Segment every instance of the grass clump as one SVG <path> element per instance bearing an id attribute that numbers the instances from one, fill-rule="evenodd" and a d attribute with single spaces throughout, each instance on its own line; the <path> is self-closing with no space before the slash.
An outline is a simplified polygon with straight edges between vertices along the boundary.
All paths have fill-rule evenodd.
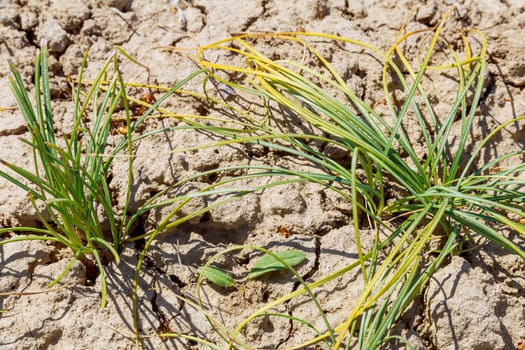
<path id="1" fill-rule="evenodd" d="M 524 190 L 522 150 L 500 155 L 481 165 L 477 164 L 490 141 L 504 128 L 525 118 L 519 117 L 508 121 L 487 134 L 476 146 L 472 145 L 472 130 L 483 91 L 486 72 L 486 43 L 483 34 L 476 30 L 465 30 L 461 48 L 457 49 L 442 36 L 444 20 L 425 37 L 430 30 L 405 34 L 386 52 L 366 43 L 340 36 L 311 33 L 245 34 L 204 46 L 198 50 L 198 63 L 208 71 L 209 79 L 218 90 L 219 98 L 205 85 L 207 102 L 226 112 L 220 115 L 229 123 L 227 128 L 215 127 L 212 131 L 226 138 L 215 146 L 237 143 L 254 144 L 310 162 L 322 171 L 310 172 L 277 167 L 261 168 L 251 176 L 281 177 L 285 175 L 296 181 L 320 183 L 335 191 L 352 203 L 352 218 L 359 257 L 357 261 L 266 305 L 252 314 L 225 338 L 228 348 L 244 348 L 244 342 L 237 338 L 244 327 L 255 318 L 271 314 L 271 308 L 317 288 L 355 268 L 360 270 L 365 282 L 361 295 L 343 323 L 328 326 L 320 335 L 288 349 L 300 349 L 327 339 L 330 348 L 376 349 L 399 337 L 388 335 L 392 327 L 448 256 L 461 252 L 463 243 L 474 235 L 480 235 L 525 259 L 525 251 L 501 232 L 506 229 L 525 236 Z M 382 83 L 386 112 L 381 113 L 351 88 L 330 61 L 324 57 L 310 41 L 331 41 L 356 48 L 382 65 Z M 427 91 L 432 81 L 425 77 L 441 73 L 454 77 L 456 88 L 447 112 L 438 115 Z M 300 45 L 304 51 L 303 60 L 271 59 L 255 46 L 261 39 Z M 417 35 L 427 46 L 420 60 L 409 60 L 402 45 Z M 373 248 L 367 251 L 360 244 L 362 226 L 370 226 L 376 233 Z M 349 160 L 344 163 L 323 152 L 319 144 L 332 146 L 345 152 Z M 284 117 L 304 126 L 310 132 L 288 132 L 279 124 Z M 413 140 L 405 128 L 409 117 L 421 131 L 421 139 Z M 224 55 L 228 62 L 210 62 L 204 58 L 211 50 L 214 57 Z M 440 247 L 431 250 L 431 241 L 437 237 L 443 238 Z M 401 189 L 395 198 L 388 198 L 388 188 Z M 256 107 L 263 110 L 262 116 L 257 118 Z M 273 185 L 283 185 L 283 180 L 276 180 Z M 416 150 L 422 145 L 425 156 Z"/>
<path id="2" fill-rule="evenodd" d="M 12 232 L 27 233 L 0 240 L 1 245 L 24 240 L 35 240 L 52 241 L 70 248 L 75 255 L 61 274 L 52 282 L 51 286 L 60 281 L 78 259 L 88 264 L 95 264 L 99 271 L 102 294 L 101 306 L 106 304 L 106 285 L 104 265 L 111 261 L 119 262 L 119 255 L 124 243 L 132 239 L 129 235 L 135 221 L 154 206 L 151 201 L 138 208 L 135 213 L 127 213 L 132 196 L 133 176 L 133 146 L 136 141 L 156 133 L 152 131 L 146 135 L 134 135 L 134 131 L 161 102 L 193 77 L 183 80 L 139 117 L 133 118 L 122 76 L 118 69 L 118 58 L 116 52 L 108 59 L 86 91 L 82 82 L 88 55 L 86 51 L 78 80 L 78 85 L 73 87 L 74 105 L 73 126 L 70 134 L 60 135 L 55 128 L 51 102 L 48 68 L 48 50 L 44 41 L 36 60 L 34 80 L 35 84 L 34 107 L 21 76 L 16 67 L 11 63 L 11 87 L 31 138 L 23 141 L 33 150 L 34 171 L 29 170 L 5 161 L 0 162 L 11 171 L 0 170 L 0 176 L 27 192 L 42 227 L 13 227 L 0 229 L 0 235 Z M 113 161 L 118 155 L 128 160 L 127 184 L 124 203 L 120 216 L 115 213 L 117 203 L 109 187 L 111 179 L 110 170 Z M 125 133 L 112 146 L 109 141 L 115 118 L 125 119 Z"/>
<path id="3" fill-rule="evenodd" d="M 102 285 L 102 305 L 106 304 L 106 289 L 103 265 L 112 260 L 119 261 L 119 252 L 126 234 L 122 223 L 126 223 L 125 210 L 122 217 L 116 217 L 113 208 L 114 203 L 109 188 L 109 171 L 114 155 L 122 149 L 124 145 L 132 146 L 125 141 L 113 152 L 112 156 L 106 158 L 104 154 L 107 150 L 112 118 L 119 104 L 124 102 L 128 125 L 131 129 L 129 109 L 127 107 L 125 95 L 120 87 L 121 78 L 117 70 L 104 94 L 99 87 L 111 64 L 116 62 L 115 56 L 106 62 L 92 87 L 84 97 L 81 93 L 80 84 L 76 89 L 74 95 L 74 104 L 73 127 L 70 135 L 58 135 L 54 124 L 49 84 L 47 44 L 43 42 L 35 66 L 35 105 L 32 103 L 20 74 L 14 65 L 11 65 L 11 87 L 30 134 L 30 139 L 23 140 L 33 150 L 34 171 L 30 171 L 11 163 L 1 162 L 13 172 L 1 170 L 0 175 L 28 193 L 30 200 L 43 227 L 17 227 L 0 229 L 0 233 L 15 231 L 29 233 L 2 240 L 0 244 L 24 240 L 35 240 L 54 241 L 70 248 L 74 253 L 74 257 L 63 271 L 50 285 L 54 285 L 62 279 L 78 258 L 84 261 L 91 260 L 98 266 Z M 81 79 L 87 56 L 86 52 L 80 75 Z M 86 119 L 89 107 L 91 107 L 91 117 Z M 130 177 L 132 163 L 130 158 Z M 108 221 L 106 226 L 102 220 Z M 132 140 L 127 136 L 128 143 Z M 109 232 L 103 228 L 109 227 Z M 85 120 L 89 119 L 89 125 Z"/>

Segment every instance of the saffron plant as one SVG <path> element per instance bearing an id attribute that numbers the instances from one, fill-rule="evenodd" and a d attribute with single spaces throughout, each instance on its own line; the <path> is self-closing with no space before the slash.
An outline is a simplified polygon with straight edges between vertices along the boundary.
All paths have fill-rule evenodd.
<path id="1" fill-rule="evenodd" d="M 104 265 L 109 261 L 119 261 L 119 252 L 128 237 L 134 221 L 148 209 L 141 208 L 128 218 L 128 206 L 131 200 L 133 180 L 133 145 L 138 137 L 133 138 L 134 131 L 162 100 L 144 112 L 141 117 L 133 121 L 123 80 L 118 68 L 118 58 L 116 52 L 107 60 L 90 87 L 86 92 L 82 81 L 88 55 L 86 51 L 77 83 L 73 90 L 74 102 L 73 127 L 70 134 L 60 134 L 55 128 L 51 102 L 47 46 L 44 40 L 36 60 L 34 77 L 35 105 L 31 101 L 24 82 L 17 68 L 11 63 L 11 88 L 28 128 L 29 138 L 23 141 L 33 150 L 34 171 L 20 167 L 15 164 L 0 160 L 5 169 L 0 169 L 0 176 L 27 192 L 42 227 L 13 227 L 0 229 L 0 235 L 15 232 L 21 234 L 0 240 L 0 245 L 23 240 L 39 240 L 56 242 L 68 247 L 74 252 L 74 256 L 60 275 L 51 282 L 51 287 L 61 280 L 77 260 L 98 266 L 101 283 L 102 307 L 106 304 L 106 284 Z M 121 215 L 115 215 L 116 203 L 109 188 L 111 164 L 117 155 L 123 155 L 128 162 L 126 198 Z M 114 117 L 124 115 L 126 132 L 112 148 L 108 143 Z M 174 87 L 170 94 L 191 79 L 192 75 Z M 121 114 L 117 115 L 119 107 L 123 106 Z M 107 76 L 112 73 L 112 78 L 106 81 Z"/>
<path id="2" fill-rule="evenodd" d="M 214 127 L 212 131 L 226 139 L 208 146 L 239 144 L 257 145 L 310 163 L 322 171 L 311 172 L 274 166 L 254 172 L 253 177 L 288 177 L 295 181 L 320 183 L 337 192 L 352 204 L 352 217 L 358 254 L 357 261 L 327 276 L 322 276 L 291 293 L 271 302 L 249 316 L 233 330 L 213 324 L 229 348 L 245 348 L 247 340 L 240 335 L 249 322 L 260 316 L 278 317 L 270 309 L 306 293 L 316 301 L 311 292 L 350 271 L 359 269 L 364 280 L 361 295 L 342 323 L 329 325 L 311 339 L 286 349 L 301 349 L 322 341 L 331 348 L 377 349 L 398 337 L 388 332 L 437 270 L 451 254 L 458 252 L 467 238 L 478 234 L 525 259 L 525 250 L 503 233 L 506 229 L 525 236 L 525 205 L 523 150 L 519 148 L 480 165 L 481 156 L 494 136 L 513 123 L 523 123 L 525 117 L 511 118 L 474 144 L 470 134 L 476 118 L 480 118 L 478 105 L 483 92 L 487 67 L 485 36 L 475 29 L 465 30 L 459 50 L 442 36 L 444 19 L 434 29 L 404 34 L 387 52 L 363 42 L 334 35 L 301 32 L 240 35 L 201 47 L 197 52 L 198 63 L 209 72 L 203 99 L 218 110 L 224 110 L 220 117 L 227 122 L 227 127 Z M 369 57 L 382 66 L 382 84 L 385 109 L 381 112 L 352 89 L 337 69 L 316 47 L 319 42 L 332 43 Z M 446 112 L 438 114 L 427 91 L 433 82 L 427 76 L 441 76 L 454 76 L 457 87 Z M 270 42 L 299 46 L 304 54 L 300 59 L 273 59 L 264 53 L 264 44 Z M 416 36 L 427 46 L 420 60 L 407 57 L 403 46 Z M 376 232 L 374 247 L 365 251 L 361 244 L 361 230 L 364 225 Z M 413 139 L 405 128 L 410 117 L 422 133 L 420 138 Z M 344 151 L 347 161 L 332 158 L 325 145 Z M 442 239 L 439 247 L 431 247 L 436 237 Z M 399 189 L 395 197 L 388 196 L 391 188 Z M 292 131 L 299 125 L 308 132 Z M 219 57 L 212 62 L 204 57 Z M 293 125 L 289 128 L 283 127 L 287 121 Z M 424 147 L 424 156 L 416 150 Z M 303 320 L 306 326 L 313 320 Z"/>

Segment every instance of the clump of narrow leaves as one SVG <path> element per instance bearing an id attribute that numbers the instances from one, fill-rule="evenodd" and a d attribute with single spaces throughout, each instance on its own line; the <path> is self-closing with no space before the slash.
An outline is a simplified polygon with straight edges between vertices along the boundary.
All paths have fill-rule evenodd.
<path id="1" fill-rule="evenodd" d="M 260 168 L 253 176 L 290 177 L 292 181 L 316 182 L 334 190 L 352 203 L 352 215 L 359 260 L 259 309 L 226 338 L 230 348 L 238 346 L 236 337 L 247 323 L 277 305 L 319 287 L 353 269 L 360 269 L 365 282 L 361 295 L 343 323 L 328 326 L 318 336 L 292 348 L 297 350 L 327 339 L 332 348 L 355 346 L 360 349 L 377 349 L 389 341 L 388 332 L 447 257 L 461 249 L 462 242 L 474 235 L 480 235 L 525 259 L 525 250 L 501 232 L 508 229 L 525 236 L 525 184 L 522 176 L 525 166 L 519 159 L 525 154 L 522 149 L 500 155 L 480 166 L 481 156 L 492 139 L 511 123 L 523 122 L 525 116 L 512 119 L 493 130 L 473 147 L 470 136 L 472 127 L 479 116 L 478 105 L 483 92 L 487 67 L 485 38 L 478 30 L 465 31 L 462 48 L 456 49 L 441 35 L 445 22 L 441 22 L 426 39 L 426 50 L 419 61 L 405 57 L 403 46 L 412 36 L 425 36 L 425 30 L 404 35 L 386 52 L 366 43 L 338 36 L 315 33 L 249 34 L 231 38 L 202 47 L 198 53 L 199 64 L 208 70 L 209 79 L 219 90 L 219 98 L 214 98 L 211 89 L 206 92 L 206 101 L 229 112 L 221 117 L 229 121 L 228 128 L 215 127 L 212 131 L 226 138 L 216 146 L 238 143 L 255 144 L 309 162 L 323 171 L 311 172 L 279 167 Z M 352 90 L 334 66 L 316 50 L 310 39 L 332 41 L 360 48 L 383 65 L 383 90 L 389 119 Z M 440 72 L 454 77 L 458 86 L 445 115 L 437 115 L 426 90 L 431 81 L 425 77 Z M 316 61 L 273 60 L 257 48 L 257 39 L 299 44 L 306 53 L 302 56 Z M 286 116 L 295 118 L 312 133 L 287 132 L 275 126 Z M 360 229 L 364 223 L 377 232 L 373 249 L 366 251 L 362 248 Z M 350 157 L 346 165 L 336 161 L 312 143 L 343 149 Z M 421 131 L 421 140 L 413 140 L 405 129 L 406 118 L 414 119 Z M 263 118 L 257 118 L 252 109 L 244 110 L 240 100 L 268 108 Z M 443 238 L 441 246 L 430 253 L 431 240 L 437 236 Z M 210 62 L 205 59 L 209 51 L 228 60 Z M 400 188 L 398 198 L 388 198 L 388 188 Z M 232 65 L 232 56 L 238 56 L 245 65 Z M 392 92 L 392 86 L 399 86 L 403 94 Z M 424 158 L 418 150 L 421 141 L 425 150 Z M 444 56 L 448 61 L 436 64 Z M 281 185 L 282 181 L 276 180 L 273 185 Z M 241 77 L 236 80 L 223 77 Z M 276 114 L 280 119 L 272 122 Z"/>
<path id="2" fill-rule="evenodd" d="M 59 135 L 55 126 L 51 103 L 47 47 L 44 41 L 35 65 L 35 106 L 31 101 L 22 78 L 15 66 L 11 65 L 11 88 L 17 101 L 19 109 L 26 122 L 30 138 L 23 141 L 33 149 L 34 171 L 26 169 L 11 163 L 1 161 L 11 172 L 0 170 L 0 176 L 11 182 L 27 192 L 43 228 L 21 227 L 1 229 L 1 233 L 14 231 L 22 233 L 29 233 L 0 241 L 0 245 L 22 240 L 40 240 L 56 242 L 68 247 L 74 252 L 74 256 L 63 272 L 51 283 L 54 284 L 62 279 L 77 259 L 86 260 L 93 259 L 100 272 L 102 287 L 102 306 L 106 301 L 106 290 L 103 265 L 108 260 L 119 260 L 119 252 L 125 233 L 121 225 L 123 218 L 116 217 L 113 210 L 113 203 L 108 184 L 108 172 L 115 153 L 106 159 L 105 155 L 111 124 L 111 119 L 118 105 L 125 97 L 119 85 L 123 81 L 116 71 L 105 92 L 100 92 L 100 85 L 113 60 L 108 60 L 98 76 L 94 85 L 88 92 L 83 103 L 80 84 L 74 94 L 74 103 L 73 128 L 70 135 Z M 86 125 L 84 121 L 91 105 L 90 126 Z M 104 213 L 104 217 L 108 225 L 103 225 L 100 213 Z M 110 227 L 108 232 L 104 231 L 105 226 Z M 86 62 L 84 58 L 83 68 Z"/>
<path id="3" fill-rule="evenodd" d="M 133 177 L 133 148 L 136 141 L 155 133 L 151 132 L 145 135 L 134 135 L 135 130 L 162 101 L 200 72 L 196 72 L 175 85 L 164 97 L 160 99 L 133 122 L 125 84 L 118 68 L 118 58 L 116 52 L 107 61 L 85 92 L 82 80 L 88 56 L 86 51 L 76 86 L 73 86 L 74 108 L 71 118 L 73 126 L 70 133 L 62 133 L 55 127 L 50 90 L 47 46 L 44 40 L 36 60 L 34 80 L 34 105 L 26 90 L 26 86 L 17 68 L 11 63 L 10 85 L 29 132 L 28 138 L 23 140 L 32 150 L 34 169 L 26 169 L 15 164 L 0 160 L 4 168 L 0 170 L 0 176 L 26 192 L 43 227 L 13 227 L 0 229 L 0 234 L 16 232 L 21 234 L 0 240 L 0 245 L 23 240 L 40 240 L 54 242 L 70 248 L 75 255 L 63 271 L 50 285 L 56 284 L 63 278 L 77 260 L 96 265 L 100 276 L 102 296 L 101 305 L 106 305 L 106 283 L 104 265 L 109 261 L 119 261 L 119 254 L 123 244 L 130 240 L 129 234 L 134 222 L 142 215 L 153 208 L 167 203 L 157 203 L 155 197 L 130 215 L 128 210 L 132 195 Z M 111 164 L 118 155 L 128 160 L 127 185 L 121 216 L 116 214 L 117 205 L 116 200 L 109 187 Z M 125 132 L 115 144 L 109 144 L 113 119 L 118 117 L 125 120 Z M 166 226 L 159 225 L 159 231 Z M 153 231 L 143 236 L 152 235 Z"/>

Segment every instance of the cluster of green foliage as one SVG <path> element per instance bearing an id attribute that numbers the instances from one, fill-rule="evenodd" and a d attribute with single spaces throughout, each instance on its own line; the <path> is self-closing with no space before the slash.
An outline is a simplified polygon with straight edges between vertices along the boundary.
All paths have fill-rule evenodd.
<path id="1" fill-rule="evenodd" d="M 227 128 L 213 130 L 227 139 L 219 144 L 252 143 L 307 161 L 323 171 L 312 172 L 274 167 L 265 176 L 279 178 L 284 174 L 297 181 L 320 183 L 335 191 L 352 203 L 352 216 L 358 253 L 358 261 L 302 287 L 256 311 L 231 332 L 223 335 L 230 348 L 243 347 L 239 332 L 254 318 L 271 314 L 270 308 L 306 293 L 318 304 L 310 291 L 354 269 L 360 269 L 365 285 L 355 306 L 349 311 L 345 323 L 326 326 L 326 330 L 317 330 L 318 336 L 291 349 L 300 349 L 324 340 L 329 348 L 337 349 L 343 345 L 360 349 L 377 349 L 398 337 L 388 334 L 395 323 L 446 259 L 462 250 L 462 243 L 476 233 L 524 258 L 525 251 L 502 233 L 506 228 L 524 236 L 525 198 L 523 175 L 525 164 L 519 161 L 525 151 L 520 149 L 499 156 L 481 165 L 477 164 L 490 141 L 504 128 L 525 118 L 521 117 L 511 119 L 491 132 L 475 146 L 471 144 L 471 132 L 483 91 L 486 72 L 486 43 L 483 34 L 475 30 L 466 31 L 462 53 L 440 35 L 446 22 L 442 22 L 427 35 L 425 54 L 413 64 L 404 54 L 403 44 L 415 36 L 426 36 L 425 31 L 411 32 L 399 38 L 387 53 L 366 43 L 346 38 L 316 33 L 245 34 L 199 48 L 198 59 L 215 85 L 225 86 L 242 100 L 267 107 L 267 112 L 262 119 L 254 117 L 253 111 L 242 110 L 231 98 L 212 101 L 232 114 Z M 308 40 L 311 38 L 353 45 L 383 64 L 383 93 L 388 109 L 389 121 L 352 90 L 334 67 Z M 426 90 L 431 81 L 424 78 L 441 72 L 455 77 L 457 88 L 446 115 L 437 115 Z M 256 47 L 257 40 L 263 38 L 299 45 L 303 50 L 305 61 L 271 59 Z M 283 111 L 296 117 L 311 133 L 287 133 L 280 130 L 275 111 Z M 420 156 L 417 150 L 420 140 L 413 140 L 404 128 L 407 117 L 415 120 L 421 131 L 426 157 Z M 350 159 L 349 166 L 333 159 L 316 147 L 315 143 L 333 146 L 346 151 Z M 363 252 L 360 232 L 363 222 L 371 225 L 376 234 L 373 249 Z M 204 59 L 209 51 L 226 53 L 227 62 L 210 62 Z M 402 189 L 397 198 L 387 200 L 388 186 Z M 441 246 L 431 252 L 431 240 L 437 236 L 444 238 Z M 391 88 L 400 84 L 403 97 L 395 96 Z M 432 63 L 445 56 L 451 60 L 441 65 Z M 517 165 L 504 167 L 500 165 L 511 160 Z M 460 130 L 453 144 L 452 131 Z M 244 62 L 246 65 L 233 65 L 229 62 Z M 243 78 L 234 81 L 223 76 Z M 326 320 L 323 310 L 319 308 L 320 316 Z M 307 326 L 310 320 L 300 320 Z M 206 92 L 207 101 L 212 93 Z"/>
<path id="2" fill-rule="evenodd" d="M 132 122 L 124 83 L 114 57 L 109 60 L 81 102 L 81 83 L 75 90 L 75 112 L 73 133 L 58 142 L 54 128 L 47 70 L 47 53 L 44 45 L 37 61 L 35 76 L 36 111 L 32 106 L 21 77 L 13 66 L 12 87 L 33 139 L 27 141 L 34 151 L 35 172 L 2 162 L 31 185 L 2 170 L 0 175 L 27 191 L 38 214 L 43 202 L 48 216 L 39 215 L 44 229 L 28 227 L 1 229 L 0 233 L 19 231 L 34 233 L 2 240 L 0 244 L 29 239 L 56 241 L 70 247 L 78 259 L 94 258 L 101 273 L 103 304 L 106 296 L 103 255 L 118 261 L 122 243 L 147 238 L 136 269 L 133 303 L 136 336 L 139 340 L 137 288 L 139 275 L 146 252 L 159 233 L 241 196 L 266 188 L 296 182 L 316 182 L 336 192 L 352 204 L 352 217 L 359 259 L 337 271 L 306 284 L 294 269 L 305 257 L 300 251 L 273 252 L 257 247 L 231 247 L 212 258 L 200 270 L 196 304 L 181 296 L 187 302 L 203 312 L 225 343 L 221 345 L 192 335 L 163 334 L 200 342 L 212 348 L 249 348 L 240 335 L 248 323 L 259 316 L 292 318 L 270 310 L 305 293 L 309 296 L 320 314 L 325 329 L 313 327 L 314 320 L 292 320 L 314 329 L 317 336 L 289 349 L 300 349 L 322 341 L 329 348 L 377 349 L 397 337 L 390 334 L 392 327 L 447 257 L 458 252 L 465 238 L 476 233 L 524 258 L 525 251 L 500 232 L 505 227 L 524 236 L 524 181 L 518 177 L 525 171 L 525 164 L 494 170 L 499 164 L 523 156 L 523 150 L 501 155 L 481 166 L 477 165 L 481 153 L 499 131 L 525 117 L 512 119 L 492 131 L 465 157 L 484 84 L 486 69 L 486 41 L 480 32 L 472 30 L 465 35 L 463 51 L 459 52 L 442 37 L 443 21 L 430 34 L 424 56 L 414 67 L 401 48 L 410 37 L 429 34 L 418 32 L 405 34 L 386 52 L 366 43 L 332 35 L 313 33 L 290 33 L 245 35 L 231 38 L 199 48 L 197 58 L 201 68 L 169 90 L 136 121 Z M 223 140 L 198 147 L 219 147 L 235 144 L 255 144 L 307 161 L 323 171 L 310 172 L 274 166 L 232 166 L 208 171 L 176 183 L 150 200 L 131 216 L 127 214 L 133 180 L 133 147 L 136 142 L 159 131 L 133 136 L 137 126 L 166 99 L 199 74 L 204 74 L 207 80 L 265 108 L 269 112 L 260 120 L 227 99 L 214 98 L 206 83 L 200 98 L 228 112 L 216 117 L 216 124 L 187 120 L 185 125 L 169 130 L 203 130 L 221 136 Z M 254 264 L 247 280 L 278 269 L 288 268 L 300 281 L 301 287 L 255 311 L 233 330 L 223 325 L 201 303 L 200 288 L 204 280 L 227 288 L 237 284 L 228 273 L 212 265 L 217 257 L 247 248 L 261 251 L 266 255 Z M 352 90 L 333 66 L 308 40 L 313 38 L 357 46 L 383 64 L 383 93 L 388 109 L 389 121 Z M 360 297 L 341 324 L 331 324 L 312 291 L 357 268 L 365 281 Z M 436 115 L 424 84 L 426 74 L 445 71 L 457 79 L 457 89 L 447 115 Z M 107 177 L 113 158 L 123 152 L 129 161 L 128 196 L 122 216 L 116 218 Z M 263 37 L 300 45 L 315 64 L 286 60 L 272 60 L 252 44 Z M 163 201 L 161 196 L 169 190 L 201 176 L 234 169 L 246 170 L 245 175 L 220 181 L 198 192 Z M 151 231 L 139 237 L 129 237 L 130 227 L 137 218 L 153 208 L 175 203 L 176 207 Z M 291 114 L 314 130 L 311 134 L 287 133 L 270 125 L 276 109 Z M 111 120 L 118 104 L 123 106 L 128 131 L 116 147 L 106 151 Z M 231 195 L 189 215 L 174 219 L 176 213 L 193 197 L 225 194 Z M 418 156 L 416 143 L 403 128 L 407 117 L 414 118 L 421 130 L 427 157 Z M 240 56 L 245 67 L 206 61 L 203 54 L 212 50 L 227 53 L 226 57 Z M 342 164 L 312 145 L 312 141 L 343 149 L 349 156 L 349 164 Z M 361 245 L 361 228 L 364 219 L 376 234 L 373 248 L 366 252 Z M 234 182 L 257 177 L 267 177 L 272 181 L 255 188 L 235 187 Z M 428 255 L 430 243 L 437 232 L 445 239 L 439 249 Z M 394 185 L 404 190 L 398 198 L 387 200 L 387 187 Z M 393 98 L 392 81 L 400 85 L 404 95 L 401 100 Z M 109 222 L 110 233 L 101 230 L 100 209 Z M 450 153 L 452 131 L 458 128 L 460 132 L 456 141 L 454 154 Z M 438 66 L 430 63 L 446 54 L 451 61 Z M 244 78 L 237 82 L 221 78 L 223 72 Z M 109 82 L 103 82 L 113 61 L 113 75 Z M 89 126 L 83 122 L 89 106 L 92 112 Z"/>

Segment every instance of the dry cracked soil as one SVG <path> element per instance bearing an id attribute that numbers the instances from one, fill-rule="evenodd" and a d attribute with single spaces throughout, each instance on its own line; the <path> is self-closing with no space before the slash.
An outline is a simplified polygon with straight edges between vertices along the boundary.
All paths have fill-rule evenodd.
<path id="1" fill-rule="evenodd" d="M 488 77 L 473 135 L 475 141 L 508 119 L 525 114 L 525 2 L 521 0 L 492 1 L 332 0 L 180 0 L 176 9 L 170 0 L 0 0 L 0 115 L 0 159 L 31 167 L 31 151 L 20 139 L 28 136 L 26 127 L 10 90 L 8 61 L 15 63 L 30 86 L 40 39 L 48 40 L 55 126 L 60 134 L 71 130 L 72 101 L 68 79 L 77 75 L 85 49 L 90 48 L 86 77 L 93 77 L 118 45 L 149 69 L 124 60 L 121 67 L 126 80 L 171 86 L 195 69 L 194 62 L 185 55 L 166 47 L 191 48 L 245 32 L 309 31 L 336 34 L 369 42 L 383 49 L 390 47 L 400 30 L 430 29 L 453 6 L 449 21 L 458 27 L 474 27 L 484 32 L 488 40 Z M 198 274 L 196 269 L 214 254 L 234 244 L 248 244 L 266 247 L 294 247 L 306 251 L 307 259 L 297 270 L 306 280 L 318 279 L 357 258 L 349 207 L 317 184 L 291 184 L 243 197 L 158 237 L 146 255 L 138 290 L 140 332 L 144 349 L 197 349 L 205 347 L 193 341 L 159 337 L 158 333 L 172 331 L 216 340 L 217 335 L 204 317 L 176 295 L 194 295 Z M 108 279 L 108 306 L 100 309 L 100 284 L 93 272 L 78 261 L 63 281 L 68 287 L 39 294 L 63 270 L 72 255 L 66 249 L 46 243 L 26 241 L 0 246 L 0 349 L 133 349 L 131 287 L 139 247 L 132 243 L 123 248 L 120 264 L 111 263 L 106 267 Z M 454 257 L 438 270 L 423 293 L 407 311 L 394 331 L 405 336 L 416 349 L 456 350 L 522 349 L 525 338 L 525 261 L 477 237 L 471 249 Z M 174 156 L 171 151 L 207 141 L 207 134 L 161 134 L 138 143 L 135 168 L 137 182 L 134 197 L 137 204 L 182 177 L 219 166 L 257 162 L 293 162 L 260 150 L 247 151 L 239 148 L 204 149 Z M 240 290 L 204 286 L 206 306 L 229 327 L 237 324 L 256 308 L 298 287 L 291 276 L 281 272 L 265 279 L 247 282 Z M 287 319 L 257 318 L 242 331 L 252 347 L 263 349 L 285 349 L 313 335 Z M 317 296 L 331 323 L 343 322 L 349 307 L 358 296 L 359 275 L 350 273 L 324 287 Z M 0 227 L 38 225 L 38 219 L 24 192 L 0 179 Z M 342 54 L 335 49 L 330 54 L 337 66 L 355 74 L 354 87 L 369 100 L 381 99 L 376 71 L 349 54 Z M 489 157 L 525 147 L 525 123 L 515 123 L 506 128 L 489 150 Z M 275 310 L 320 323 L 315 307 L 300 298 Z M 167 107 L 182 114 L 203 114 L 202 106 L 193 99 L 170 101 Z M 239 275 L 253 258 L 253 252 L 245 252 L 220 262 Z M 125 184 L 126 164 L 114 163 L 111 186 L 117 198 Z M 292 53 L 285 45 L 269 45 L 276 60 Z M 143 219 L 143 229 L 163 215 L 160 210 Z M 200 189 L 214 179 L 203 179 L 187 186 Z M 194 200 L 187 210 L 196 210 L 207 204 Z M 446 82 L 436 81 L 438 90 L 449 91 Z M 405 348 L 400 344 L 390 343 L 386 348 Z M 130 93 L 139 96 L 145 92 L 138 88 Z M 150 127 L 162 126 L 165 121 L 159 120 Z"/>

